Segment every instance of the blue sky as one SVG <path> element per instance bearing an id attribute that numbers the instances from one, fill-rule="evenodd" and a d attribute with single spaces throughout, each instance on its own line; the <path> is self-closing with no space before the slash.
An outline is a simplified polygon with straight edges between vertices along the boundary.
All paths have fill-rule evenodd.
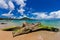
<path id="1" fill-rule="evenodd" d="M 27 17 L 37 19 L 49 19 L 54 18 L 52 19 L 56 18 L 60 19 L 60 0 L 0 0 L 0 17 L 3 18 L 18 18 L 19 19 L 23 17 Z"/>

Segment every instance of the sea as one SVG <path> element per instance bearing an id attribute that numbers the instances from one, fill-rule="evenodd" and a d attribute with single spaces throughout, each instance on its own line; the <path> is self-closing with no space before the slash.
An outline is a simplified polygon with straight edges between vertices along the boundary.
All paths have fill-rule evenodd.
<path id="1" fill-rule="evenodd" d="M 23 26 L 21 25 L 25 22 L 30 23 L 34 23 L 34 24 L 38 22 L 39 22 L 43 25 L 48 26 L 59 28 L 60 28 L 60 20 L 0 20 L 0 24 L 2 23 L 6 23 L 6 25 L 15 26 Z M 0 26 L 0 27 L 1 27 L 2 26 Z"/>

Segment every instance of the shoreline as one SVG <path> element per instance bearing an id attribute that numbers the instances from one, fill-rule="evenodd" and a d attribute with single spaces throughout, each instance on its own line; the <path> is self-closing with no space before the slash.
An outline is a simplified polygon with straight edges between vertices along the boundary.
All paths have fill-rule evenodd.
<path id="1" fill-rule="evenodd" d="M 44 25 L 42 25 L 39 23 L 39 24 L 34 24 L 38 26 L 32 26 L 33 24 L 29 24 L 25 22 L 25 23 L 23 23 L 24 25 L 22 26 L 21 30 L 22 32 L 21 33 L 23 33 L 24 32 L 24 28 L 28 28 L 26 26 L 28 26 L 29 28 L 36 28 L 36 30 L 38 30 L 37 28 L 41 29 L 41 28 L 45 30 L 33 31 L 30 33 L 27 32 L 27 34 L 19 35 L 17 34 L 18 36 L 13 37 L 14 35 L 13 35 L 13 32 L 16 32 L 19 33 L 20 31 L 18 30 L 18 28 L 20 28 L 19 26 L 18 28 L 14 29 L 15 27 L 17 27 L 17 26 L 14 26 L 14 27 L 13 26 L 9 27 L 9 25 L 5 25 L 5 26 L 4 25 L 0 25 L 0 26 L 6 27 L 6 29 L 0 30 L 0 40 L 60 40 L 59 36 L 60 37 L 60 28 L 59 31 L 56 32 L 53 32 L 57 30 L 57 28 L 54 28 L 54 27 L 48 27 L 48 26 L 44 26 Z M 12 30 L 12 29 L 16 30 L 17 29 L 18 31 L 3 31 L 3 30 L 10 30 L 10 29 Z M 30 30 L 33 30 L 33 29 L 30 29 Z M 48 31 L 49 29 L 50 31 Z M 10 27 L 13 27 L 13 28 Z M 32 26 L 32 27 L 31 26 Z M 25 29 L 26 30 L 26 29 Z M 25 32 L 26 32 L 26 31 Z"/>

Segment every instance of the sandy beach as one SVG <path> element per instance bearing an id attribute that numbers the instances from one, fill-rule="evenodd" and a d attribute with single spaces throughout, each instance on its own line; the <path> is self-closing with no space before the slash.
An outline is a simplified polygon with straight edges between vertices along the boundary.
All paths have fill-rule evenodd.
<path id="1" fill-rule="evenodd" d="M 13 37 L 12 31 L 4 31 L 0 30 L 0 40 L 60 40 L 60 32 L 56 32 L 48 31 L 44 31 L 42 30 L 43 31 L 38 31 L 26 34 L 15 36 L 17 37 Z M 10 25 L 4 24 L 6 25 L 0 25 L 3 29 L 5 27 L 6 28 Z"/>
<path id="2" fill-rule="evenodd" d="M 8 31 L 1 31 L 0 29 L 0 40 L 13 40 L 12 32 Z"/>
<path id="3" fill-rule="evenodd" d="M 0 40 L 60 40 L 60 32 L 56 32 L 44 31 L 39 31 L 26 34 L 22 35 L 21 35 L 14 37 L 13 36 L 11 31 L 1 31 L 0 29 Z"/>

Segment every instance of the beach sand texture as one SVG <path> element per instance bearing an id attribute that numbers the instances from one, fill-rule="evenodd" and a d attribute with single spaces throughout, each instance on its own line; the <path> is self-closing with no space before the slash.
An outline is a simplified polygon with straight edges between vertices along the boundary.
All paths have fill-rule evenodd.
<path id="1" fill-rule="evenodd" d="M 13 40 L 12 32 L 6 31 L 0 31 L 0 40 Z"/>
<path id="2" fill-rule="evenodd" d="M 56 32 L 44 31 L 39 31 L 26 34 L 17 36 L 15 37 L 13 37 L 12 32 L 6 31 L 0 31 L 0 40 L 60 40 L 60 32 Z"/>

